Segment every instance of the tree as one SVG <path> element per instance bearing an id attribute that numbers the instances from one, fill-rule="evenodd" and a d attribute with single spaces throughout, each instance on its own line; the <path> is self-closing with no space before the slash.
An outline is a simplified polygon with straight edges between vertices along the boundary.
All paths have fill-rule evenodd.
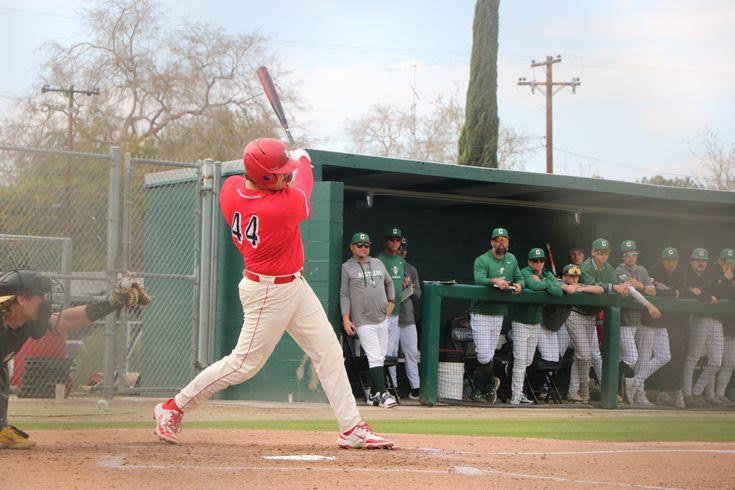
<path id="1" fill-rule="evenodd" d="M 499 8 L 499 0 L 477 0 L 473 25 L 473 43 L 470 66 L 470 78 L 466 101 L 466 119 L 459 142 L 459 151 L 458 160 L 460 164 L 489 167 L 497 167 L 498 128 L 499 124 L 497 113 L 497 67 Z"/>
<path id="2" fill-rule="evenodd" d="M 651 177 L 644 177 L 637 181 L 637 183 L 657 185 L 664 186 L 690 188 L 699 188 L 703 187 L 690 177 L 681 177 L 667 178 L 661 175 L 655 175 Z"/>
<path id="3" fill-rule="evenodd" d="M 735 190 L 735 144 L 732 144 L 728 150 L 720 141 L 718 136 L 712 129 L 706 128 L 703 136 L 704 154 L 698 156 L 702 164 L 700 177 L 704 183 L 706 187 L 718 190 Z"/>
<path id="4" fill-rule="evenodd" d="M 100 96 L 76 98 L 74 118 L 80 149 L 118 145 L 133 153 L 154 153 L 163 158 L 181 158 L 185 156 L 175 145 L 165 143 L 170 134 L 175 141 L 190 128 L 201 129 L 206 125 L 209 133 L 217 133 L 217 124 L 230 134 L 235 127 L 246 135 L 251 126 L 262 135 L 276 134 L 278 125 L 264 101 L 254 71 L 260 64 L 268 64 L 277 76 L 280 71 L 262 36 L 253 34 L 229 35 L 216 26 L 198 23 L 184 25 L 179 28 L 167 29 L 164 15 L 153 0 L 100 0 L 83 13 L 89 32 L 89 39 L 69 46 L 53 43 L 48 46 L 49 57 L 43 68 L 42 83 L 60 87 L 99 87 Z M 26 124 L 12 121 L 3 128 L 4 140 L 47 147 L 58 145 L 63 140 L 59 137 L 66 129 L 66 107 L 55 96 L 39 94 L 27 99 L 21 112 Z M 240 153 L 244 137 L 230 139 L 226 148 L 229 158 Z M 187 153 L 186 161 L 210 155 L 200 144 L 200 154 Z M 294 106 L 291 89 L 285 89 L 283 95 L 290 107 Z M 162 148 L 176 151 L 172 154 L 160 154 Z M 192 134 L 186 143 L 195 141 Z"/>
<path id="5" fill-rule="evenodd" d="M 439 96 L 432 104 L 431 110 L 424 115 L 418 117 L 415 150 L 412 141 L 412 118 L 410 109 L 379 104 L 357 119 L 349 122 L 346 128 L 356 152 L 375 155 L 447 163 L 456 163 L 458 138 L 462 128 L 464 119 L 464 111 L 454 96 L 446 97 Z M 523 160 L 532 150 L 530 139 L 526 134 L 501 124 L 499 130 L 498 154 L 497 158 L 500 168 L 523 170 Z"/>

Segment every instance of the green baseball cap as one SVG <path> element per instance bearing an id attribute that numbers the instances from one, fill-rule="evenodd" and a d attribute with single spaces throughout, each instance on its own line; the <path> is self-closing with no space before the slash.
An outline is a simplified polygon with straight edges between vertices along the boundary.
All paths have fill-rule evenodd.
<path id="1" fill-rule="evenodd" d="M 529 251 L 528 255 L 528 259 L 536 259 L 541 258 L 546 259 L 546 256 L 544 250 L 540 248 L 534 248 Z"/>
<path id="2" fill-rule="evenodd" d="M 625 240 L 621 242 L 620 247 L 620 251 L 621 253 L 625 252 L 629 250 L 633 250 L 638 251 L 638 248 L 636 242 L 632 240 Z"/>
<path id="3" fill-rule="evenodd" d="M 493 229 L 492 233 L 491 238 L 494 239 L 498 237 L 504 237 L 509 238 L 509 234 L 507 230 L 507 229 L 500 227 Z"/>
<path id="4" fill-rule="evenodd" d="M 719 255 L 720 260 L 726 260 L 735 259 L 735 250 L 731 248 L 726 248 L 722 250 L 721 251 Z"/>
<path id="5" fill-rule="evenodd" d="M 661 253 L 660 258 L 664 259 L 667 258 L 679 258 L 678 250 L 676 248 L 672 247 L 667 247 L 663 249 Z"/>
<path id="6" fill-rule="evenodd" d="M 562 275 L 581 275 L 581 270 L 578 265 L 574 264 L 567 264 L 563 269 Z"/>
<path id="7" fill-rule="evenodd" d="M 401 242 L 400 248 L 406 250 L 407 250 L 407 241 L 405 237 L 402 237 Z"/>
<path id="8" fill-rule="evenodd" d="M 353 234 L 350 244 L 362 243 L 366 243 L 371 244 L 370 238 L 367 234 L 360 232 Z"/>
<path id="9" fill-rule="evenodd" d="M 692 251 L 690 259 L 695 260 L 705 260 L 709 261 L 710 260 L 709 253 L 706 249 L 702 248 L 697 248 Z"/>
<path id="10" fill-rule="evenodd" d="M 591 250 L 610 250 L 610 246 L 609 241 L 603 238 L 598 238 L 593 241 L 592 247 Z"/>
<path id="11" fill-rule="evenodd" d="M 402 233 L 400 229 L 396 227 L 390 227 L 385 229 L 384 237 L 386 238 L 393 237 L 397 237 L 402 238 Z"/>

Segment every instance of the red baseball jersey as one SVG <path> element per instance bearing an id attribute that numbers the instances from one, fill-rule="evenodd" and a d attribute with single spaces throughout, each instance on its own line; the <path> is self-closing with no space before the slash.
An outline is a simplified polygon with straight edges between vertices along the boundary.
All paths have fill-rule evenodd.
<path id="1" fill-rule="evenodd" d="M 311 210 L 310 205 L 310 198 L 313 187 L 313 177 L 310 160 L 304 155 L 299 157 L 299 165 L 295 171 L 292 183 L 282 190 L 278 191 L 246 189 L 244 176 L 231 176 L 225 180 L 220 193 L 220 206 L 225 219 L 229 226 L 233 242 L 243 256 L 246 269 L 257 274 L 269 276 L 283 276 L 295 273 L 302 268 L 304 261 L 304 251 L 300 234 L 299 223 L 309 218 Z"/>

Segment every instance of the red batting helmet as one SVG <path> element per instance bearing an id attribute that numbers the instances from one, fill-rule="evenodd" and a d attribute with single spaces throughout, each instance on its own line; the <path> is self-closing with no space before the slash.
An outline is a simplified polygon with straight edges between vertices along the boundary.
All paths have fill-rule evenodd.
<path id="1" fill-rule="evenodd" d="M 288 174 L 294 171 L 299 162 L 290 158 L 286 147 L 280 140 L 269 138 L 259 138 L 251 142 L 245 147 L 243 155 L 244 166 L 247 177 L 259 186 L 267 187 L 275 182 L 278 178 L 273 174 Z"/>

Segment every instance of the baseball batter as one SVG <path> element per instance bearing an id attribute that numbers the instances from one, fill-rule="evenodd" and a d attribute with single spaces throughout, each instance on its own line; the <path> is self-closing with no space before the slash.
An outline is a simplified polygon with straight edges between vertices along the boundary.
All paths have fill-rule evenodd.
<path id="1" fill-rule="evenodd" d="M 492 404 L 496 402 L 500 380 L 494 376 L 493 367 L 494 354 L 498 345 L 504 317 L 509 313 L 509 307 L 507 303 L 474 300 L 470 305 L 470 322 L 477 355 L 478 366 L 474 378 L 474 390 L 470 397 L 474 401 Z M 475 259 L 473 270 L 475 284 L 498 288 L 502 291 L 509 291 L 513 294 L 520 294 L 524 283 L 515 255 L 508 252 L 509 242 L 509 234 L 505 228 L 495 228 L 491 235 L 491 249 Z"/>
<path id="2" fill-rule="evenodd" d="M 243 309 L 243 325 L 237 344 L 229 355 L 206 368 L 173 398 L 157 405 L 154 410 L 155 434 L 163 441 L 177 444 L 182 425 L 183 415 L 228 386 L 241 383 L 253 377 L 267 360 L 284 332 L 288 332 L 311 359 L 337 419 L 340 430 L 338 445 L 343 448 L 385 448 L 393 446 L 392 442 L 373 433 L 368 424 L 362 421 L 344 368 L 342 348 L 320 302 L 303 276 L 304 252 L 298 223 L 309 218 L 311 211 L 310 203 L 313 181 L 310 158 L 304 150 L 289 153 L 283 143 L 275 139 L 261 138 L 250 142 L 245 148 L 243 157 L 245 176 L 230 176 L 223 184 L 220 196 L 220 207 L 231 232 L 233 243 L 243 256 L 246 267 L 239 285 L 239 294 Z"/>

